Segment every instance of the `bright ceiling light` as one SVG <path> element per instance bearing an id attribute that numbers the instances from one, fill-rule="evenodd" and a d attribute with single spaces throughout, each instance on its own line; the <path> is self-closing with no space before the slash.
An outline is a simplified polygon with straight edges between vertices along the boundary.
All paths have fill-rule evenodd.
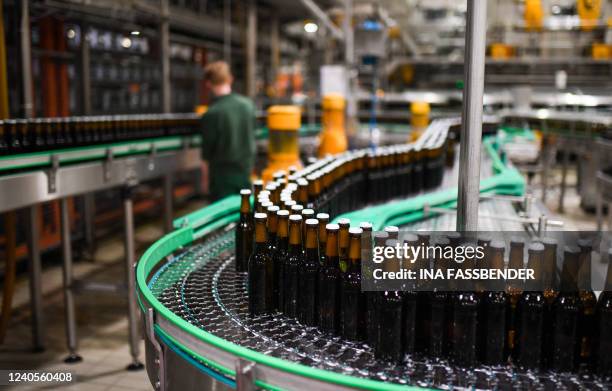
<path id="1" fill-rule="evenodd" d="M 312 22 L 308 22 L 304 24 L 304 29 L 306 33 L 316 33 L 318 30 L 318 26 L 316 23 Z"/>
<path id="2" fill-rule="evenodd" d="M 132 30 L 130 34 L 133 36 L 139 36 L 141 34 L 140 31 L 136 30 L 133 31 Z"/>
<path id="3" fill-rule="evenodd" d="M 126 37 L 123 37 L 121 41 L 121 45 L 122 47 L 127 49 L 131 47 L 132 45 L 132 40 L 130 38 Z"/>

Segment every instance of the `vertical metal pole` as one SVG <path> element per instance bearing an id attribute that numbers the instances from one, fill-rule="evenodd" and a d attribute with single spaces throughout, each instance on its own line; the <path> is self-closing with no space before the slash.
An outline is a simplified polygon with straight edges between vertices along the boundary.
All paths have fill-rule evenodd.
<path id="1" fill-rule="evenodd" d="M 171 94 L 170 71 L 170 44 L 169 39 L 170 35 L 169 30 L 169 11 L 168 0 L 160 0 L 161 9 L 160 32 L 160 56 L 162 76 L 162 81 L 161 85 L 162 89 L 162 110 L 165 114 L 171 112 Z"/>
<path id="2" fill-rule="evenodd" d="M 94 261 L 95 243 L 95 193 L 88 193 L 83 196 L 84 206 L 84 217 L 83 221 L 85 233 L 85 241 L 89 260 Z"/>
<path id="3" fill-rule="evenodd" d="M 163 184 L 164 210 L 164 228 L 166 234 L 172 231 L 173 213 L 173 179 L 171 174 L 166 174 L 163 179 Z"/>
<path id="4" fill-rule="evenodd" d="M 4 1 L 0 0 L 0 119 L 4 119 L 9 117 L 8 87 L 7 72 L 7 67 L 6 44 L 4 23 L 3 8 L 3 2 Z"/>
<path id="5" fill-rule="evenodd" d="M 566 191 L 567 183 L 567 176 L 569 160 L 569 153 L 568 146 L 564 144 L 563 148 L 562 167 L 559 200 L 558 213 L 564 213 L 564 200 Z"/>
<path id="6" fill-rule="evenodd" d="M 480 176 L 480 165 L 482 130 L 482 110 L 484 85 L 486 28 L 486 12 L 487 0 L 469 0 L 467 4 L 467 11 L 464 66 L 465 70 L 465 84 L 463 102 L 462 124 L 460 140 L 460 154 L 457 221 L 456 229 L 462 232 L 477 231 Z"/>
<path id="7" fill-rule="evenodd" d="M 33 96 L 32 85 L 32 73 L 31 50 L 29 7 L 29 1 L 21 1 L 21 22 L 20 24 L 21 32 L 20 36 L 21 40 L 22 71 L 21 69 L 24 98 L 24 113 L 26 118 L 30 118 L 34 116 Z"/>
<path id="8" fill-rule="evenodd" d="M 87 33 L 89 27 L 85 24 L 81 24 L 81 48 L 80 52 L 81 56 L 81 84 L 82 102 L 83 106 L 82 109 L 83 115 L 90 115 L 92 110 L 91 101 L 91 89 L 90 66 L 90 44 Z"/>
<path id="9" fill-rule="evenodd" d="M 77 354 L 78 343 L 77 338 L 75 306 L 73 287 L 73 263 L 71 247 L 71 237 L 69 211 L 68 198 L 63 198 L 60 203 L 61 223 L 62 236 L 61 237 L 63 257 L 63 280 L 64 298 L 67 342 L 69 353 L 68 357 L 64 361 L 67 363 L 76 363 L 82 361 L 82 357 Z"/>
<path id="10" fill-rule="evenodd" d="M 124 208 L 124 218 L 125 240 L 124 246 L 125 252 L 126 281 L 128 290 L 127 294 L 128 306 L 128 326 L 130 350 L 132 361 L 127 367 L 128 370 L 139 370 L 143 368 L 143 364 L 139 360 L 140 347 L 139 344 L 140 337 L 138 323 L 138 311 L 136 302 L 135 279 L 135 238 L 134 231 L 133 208 L 131 193 L 132 188 L 124 188 L 123 198 Z"/>
<path id="11" fill-rule="evenodd" d="M 254 99 L 256 92 L 256 59 L 257 37 L 257 9 L 255 0 L 249 0 L 247 4 L 246 48 L 246 95 Z"/>
<path id="12" fill-rule="evenodd" d="M 231 0 L 225 0 L 223 4 L 224 4 L 223 13 L 224 20 L 223 31 L 223 48 L 224 58 L 225 62 L 229 64 L 231 69 L 231 54 L 232 38 L 231 7 L 232 3 Z"/>
<path id="13" fill-rule="evenodd" d="M 356 75 L 354 75 L 355 70 L 354 39 L 354 32 L 352 24 L 353 14 L 353 0 L 344 0 L 345 11 L 343 23 L 343 28 L 345 48 L 346 85 L 347 90 L 346 93 L 346 114 L 347 118 L 346 125 L 349 132 L 353 131 L 356 121 L 357 107 L 355 94 L 354 81 Z"/>
<path id="14" fill-rule="evenodd" d="M 278 73 L 280 65 L 280 49 L 279 26 L 279 18 L 277 14 L 271 15 L 270 46 L 270 67 L 271 71 L 270 76 L 270 83 L 273 84 L 275 83 Z"/>
<path id="15" fill-rule="evenodd" d="M 30 299 L 32 318 L 32 338 L 34 351 L 39 352 L 44 351 L 44 324 L 42 298 L 41 258 L 40 257 L 40 238 L 38 222 L 39 222 L 39 205 L 34 205 L 28 208 L 29 214 L 29 233 L 28 238 L 29 266 L 28 264 L 30 278 L 29 282 L 30 286 Z"/>

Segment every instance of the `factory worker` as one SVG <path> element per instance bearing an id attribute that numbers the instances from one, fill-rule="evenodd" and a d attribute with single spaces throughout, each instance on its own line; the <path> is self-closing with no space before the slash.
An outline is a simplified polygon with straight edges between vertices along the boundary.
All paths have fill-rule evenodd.
<path id="1" fill-rule="evenodd" d="M 207 87 L 212 92 L 212 99 L 208 109 L 202 118 L 202 158 L 208 162 L 209 181 L 209 189 L 212 202 L 232 194 L 238 194 L 240 189 L 251 188 L 250 176 L 253 169 L 255 153 L 255 128 L 256 120 L 254 103 L 249 99 L 239 94 L 232 92 L 233 77 L 227 64 L 221 60 L 207 65 L 204 71 L 204 80 Z"/>

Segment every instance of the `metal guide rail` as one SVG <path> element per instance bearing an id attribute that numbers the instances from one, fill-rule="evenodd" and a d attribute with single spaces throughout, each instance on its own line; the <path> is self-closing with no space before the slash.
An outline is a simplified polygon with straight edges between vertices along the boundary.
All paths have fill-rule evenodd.
<path id="1" fill-rule="evenodd" d="M 43 202 L 125 185 L 135 185 L 142 181 L 158 177 L 177 171 L 195 168 L 199 165 L 199 138 L 192 136 L 187 137 L 173 137 L 96 146 L 10 156 L 0 158 L 0 171 L 6 174 L 0 176 L 0 212 L 11 210 Z"/>
<path id="2" fill-rule="evenodd" d="M 475 387 L 490 388 L 514 385 L 519 381 L 538 387 L 544 384 L 586 384 L 587 379 L 539 377 L 528 373 L 519 373 L 511 368 L 478 368 L 466 370 L 449 366 L 447 362 L 413 358 L 406 364 L 397 366 L 377 361 L 368 346 L 329 337 L 281 316 L 274 315 L 251 318 L 247 316 L 245 275 L 234 273 L 233 260 L 233 223 L 238 219 L 239 196 L 232 196 L 174 222 L 176 230 L 155 243 L 141 258 L 136 268 L 137 298 L 145 320 L 148 372 L 153 385 L 160 389 L 196 389 L 203 381 L 187 381 L 183 375 L 189 366 L 203 379 L 211 376 L 220 382 L 232 386 L 246 383 L 269 389 L 336 389 L 340 388 L 403 389 L 414 387 Z M 422 218 L 426 198 L 432 207 L 449 207 L 456 203 L 456 191 L 444 190 L 389 205 L 380 205 L 396 211 L 382 215 L 402 225 Z M 522 194 L 524 184 L 514 169 L 506 166 L 499 156 L 495 145 L 493 141 L 484 146 L 491 160 L 493 176 L 484 180 L 483 192 L 495 194 Z M 591 379 L 589 386 L 596 389 L 599 385 Z M 405 203 L 419 198 L 421 203 Z"/>

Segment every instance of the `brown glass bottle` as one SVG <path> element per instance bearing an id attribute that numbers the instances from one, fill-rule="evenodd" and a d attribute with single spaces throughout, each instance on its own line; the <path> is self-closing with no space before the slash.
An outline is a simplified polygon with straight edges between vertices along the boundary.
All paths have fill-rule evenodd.
<path id="1" fill-rule="evenodd" d="M 277 242 L 276 251 L 273 259 L 275 275 L 274 274 L 273 289 L 277 298 L 276 301 L 277 306 L 275 310 L 282 312 L 284 309 L 285 288 L 284 283 L 284 265 L 285 261 L 288 257 L 289 239 L 289 212 L 286 210 L 279 210 L 277 213 L 278 222 L 277 231 Z"/>
<path id="2" fill-rule="evenodd" d="M 267 206 L 267 216 L 268 252 L 272 260 L 273 291 L 272 298 L 272 309 L 277 311 L 278 305 L 278 293 L 277 278 L 278 274 L 276 261 L 274 263 L 278 246 L 278 238 L 277 234 L 278 228 L 278 217 L 277 212 L 279 211 L 279 207 L 275 205 Z"/>
<path id="3" fill-rule="evenodd" d="M 253 190 L 254 200 L 257 201 L 260 193 L 263 189 L 263 181 L 261 180 L 256 180 L 254 181 L 253 182 Z M 261 212 L 261 210 L 257 210 L 254 212 Z M 258 207 L 258 206 L 256 202 L 256 207 Z"/>
<path id="4" fill-rule="evenodd" d="M 308 219 L 313 219 L 315 218 L 315 214 L 314 210 L 306 208 L 301 210 L 301 214 L 303 223 L 302 234 L 302 240 L 305 246 L 306 241 L 306 237 L 307 231 L 305 226 Z"/>
<path id="5" fill-rule="evenodd" d="M 503 365 L 507 360 L 506 337 L 506 321 L 508 298 L 504 288 L 504 284 L 502 280 L 491 280 L 487 282 L 486 290 L 483 295 L 480 315 L 481 339 L 479 350 L 479 355 L 482 362 L 488 365 Z M 498 270 L 504 270 L 504 256 L 505 246 L 503 241 L 494 240 L 490 242 L 485 251 L 485 265 L 482 267 Z"/>
<path id="6" fill-rule="evenodd" d="M 397 363 L 401 362 L 403 357 L 402 337 L 403 317 L 402 319 L 403 302 L 401 293 L 398 291 L 389 291 L 382 292 L 378 299 L 378 330 L 377 334 L 378 338 L 375 344 L 375 356 L 380 359 Z M 389 239 L 384 244 L 389 247 L 395 247 L 397 240 Z M 385 262 L 398 263 L 399 260 L 386 259 Z"/>
<path id="7" fill-rule="evenodd" d="M 428 306 L 429 311 L 427 315 L 428 328 L 427 333 L 429 337 L 427 345 L 427 352 L 430 357 L 434 359 L 439 359 L 447 355 L 446 347 L 450 344 L 448 330 L 448 324 L 452 324 L 449 318 L 448 304 L 450 293 L 434 285 L 429 293 Z M 450 246 L 450 240 L 446 237 L 438 237 L 434 245 L 443 249 Z M 437 270 L 446 270 L 446 264 L 448 261 L 442 258 L 435 258 L 433 267 Z"/>
<path id="8" fill-rule="evenodd" d="M 452 339 L 452 350 L 451 357 L 455 364 L 464 367 L 472 367 L 477 361 L 477 350 L 478 342 L 477 335 L 480 298 L 473 289 L 473 285 L 469 280 L 465 280 L 461 282 L 467 287 L 454 294 L 452 322 L 453 322 Z M 471 267 L 471 263 L 466 259 L 461 264 L 457 263 L 459 268 L 465 270 Z M 465 255 L 466 251 L 461 252 Z"/>
<path id="9" fill-rule="evenodd" d="M 317 291 L 319 264 L 319 259 L 317 238 L 318 220 L 314 219 L 307 219 L 305 222 L 306 231 L 305 254 L 303 262 L 300 267 L 299 276 L 299 318 L 300 322 L 308 326 L 316 326 L 318 316 L 317 311 L 318 307 L 317 296 Z"/>
<path id="10" fill-rule="evenodd" d="M 378 342 L 379 324 L 379 300 L 382 293 L 376 290 L 376 286 L 378 285 L 378 280 L 373 279 L 370 275 L 365 278 L 371 278 L 372 284 L 373 285 L 372 290 L 366 292 L 366 313 L 365 317 L 366 329 L 366 341 L 371 347 L 375 348 Z M 375 232 L 372 236 L 374 242 L 374 246 L 379 247 L 383 247 L 388 237 L 388 233 L 384 232 Z M 371 256 L 370 258 L 361 260 L 369 267 L 374 267 Z M 372 255 L 372 242 L 369 242 L 370 249 L 366 250 Z M 368 242 L 365 243 L 367 246 Z"/>
<path id="11" fill-rule="evenodd" d="M 579 259 L 580 251 L 578 247 L 569 246 L 564 249 L 564 254 L 561 278 L 560 291 L 553 303 L 551 309 L 551 323 L 548 325 L 552 331 L 550 341 L 551 347 L 550 366 L 553 370 L 563 372 L 574 371 L 576 363 L 576 354 L 578 347 L 578 322 L 580 311 L 580 301 L 578 293 L 577 274 L 579 267 Z"/>
<path id="12" fill-rule="evenodd" d="M 247 272 L 248 262 L 253 250 L 253 245 L 254 223 L 253 225 L 250 203 L 250 199 L 251 191 L 248 189 L 244 189 L 240 191 L 241 198 L 240 215 L 238 225 L 236 226 L 235 237 L 235 270 L 238 272 Z"/>
<path id="13" fill-rule="evenodd" d="M 341 279 L 340 330 L 342 336 L 349 340 L 360 340 L 364 338 L 365 332 L 365 297 L 361 289 L 361 241 L 362 229 L 354 227 L 349 229 L 348 271 L 342 275 Z"/>
<path id="14" fill-rule="evenodd" d="M 545 325 L 553 325 L 553 304 L 558 294 L 558 289 L 556 265 L 557 253 L 557 241 L 551 238 L 544 238 L 540 241 L 544 244 L 544 252 L 542 270 L 542 287 L 546 305 L 545 312 Z M 543 366 L 546 370 L 551 367 L 552 352 L 553 344 L 553 327 L 546 327 L 544 331 L 544 339 L 543 344 L 544 348 L 543 361 Z"/>
<path id="15" fill-rule="evenodd" d="M 338 220 L 339 232 L 338 238 L 339 256 L 339 266 L 341 273 L 346 273 L 348 269 L 348 256 L 349 236 L 350 220 L 346 218 L 342 218 Z"/>
<path id="16" fill-rule="evenodd" d="M 297 318 L 299 305 L 299 271 L 303 261 L 303 252 L 301 231 L 302 219 L 301 215 L 289 215 L 289 245 L 288 256 L 285 261 L 283 268 L 284 296 L 284 314 L 291 317 Z"/>
<path id="17" fill-rule="evenodd" d="M 404 353 L 412 355 L 416 352 L 417 330 L 417 316 L 418 294 L 416 290 L 416 285 L 415 281 L 408 281 L 404 286 L 402 293 L 403 307 L 402 312 L 403 322 L 402 332 L 403 348 Z M 406 234 L 403 240 L 410 248 L 417 248 L 421 242 L 416 234 Z M 422 262 L 422 260 L 409 258 L 404 260 L 405 262 L 403 267 L 412 271 L 417 272 L 418 265 L 417 262 Z"/>
<path id="18" fill-rule="evenodd" d="M 251 316 L 260 315 L 272 311 L 273 278 L 272 273 L 272 260 L 268 251 L 267 234 L 267 230 L 266 226 L 267 218 L 266 214 L 260 213 L 255 213 L 255 248 L 249 260 L 248 269 L 248 284 L 249 306 L 249 312 Z"/>
<path id="19" fill-rule="evenodd" d="M 595 367 L 596 371 L 600 376 L 607 377 L 612 376 L 612 348 L 612 248 L 608 252 L 608 266 L 606 280 L 604 290 L 600 295 L 596 306 L 595 319 L 596 342 L 594 351 L 595 355 Z"/>
<path id="20" fill-rule="evenodd" d="M 0 155 L 5 155 L 9 153 L 9 146 L 10 140 L 8 131 L 8 127 L 3 120 L 0 120 Z"/>
<path id="21" fill-rule="evenodd" d="M 506 291 L 508 298 L 508 312 L 506 318 L 507 322 L 507 345 L 509 352 L 509 354 L 514 356 L 516 343 L 517 315 L 517 306 L 523 290 L 523 287 L 521 283 L 516 281 L 509 281 L 506 286 Z M 522 269 L 524 266 L 524 241 L 519 238 L 513 238 L 510 242 L 510 249 L 508 269 Z"/>
<path id="22" fill-rule="evenodd" d="M 340 295 L 339 291 L 340 283 L 339 257 L 338 254 L 338 236 L 339 226 L 336 224 L 328 224 L 326 227 L 327 235 L 327 239 L 325 255 L 325 262 L 319 272 L 318 294 L 319 302 L 319 316 L 318 323 L 322 331 L 329 333 L 336 333 L 338 329 L 339 307 Z"/>
<path id="23" fill-rule="evenodd" d="M 578 333 L 580 342 L 578 356 L 578 364 L 583 367 L 591 367 L 593 363 L 593 339 L 595 319 L 594 318 L 597 299 L 593 291 L 591 284 L 591 262 L 592 242 L 587 239 L 579 239 L 577 243 L 580 249 L 578 277 L 578 285 L 581 308 L 578 325 Z"/>
<path id="24" fill-rule="evenodd" d="M 542 275 L 541 271 L 544 249 L 543 244 L 537 242 L 531 244 L 528 249 L 528 269 L 534 270 L 534 279 L 526 281 L 525 288 L 517 305 L 516 352 L 516 358 L 518 363 L 521 367 L 533 370 L 541 369 L 542 363 L 543 349 L 542 345 L 544 329 L 545 302 L 542 290 Z"/>
<path id="25" fill-rule="evenodd" d="M 320 266 L 323 266 L 325 262 L 325 256 L 327 237 L 326 225 L 329 223 L 329 215 L 326 213 L 319 213 L 315 216 L 319 222 L 318 231 L 319 256 L 320 262 Z"/>

